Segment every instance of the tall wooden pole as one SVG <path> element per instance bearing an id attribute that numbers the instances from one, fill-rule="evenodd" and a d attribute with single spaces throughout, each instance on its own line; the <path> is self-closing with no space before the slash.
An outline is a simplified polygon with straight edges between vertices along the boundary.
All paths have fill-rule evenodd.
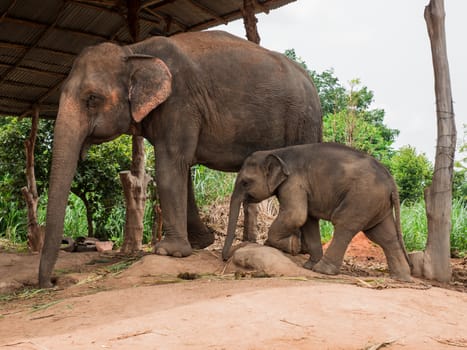
<path id="1" fill-rule="evenodd" d="M 424 14 L 430 39 L 433 63 L 436 101 L 437 127 L 438 132 L 433 180 L 431 186 L 425 190 L 426 209 L 428 222 L 428 240 L 423 259 L 423 274 L 426 278 L 446 282 L 451 280 L 450 251 L 451 216 L 452 206 L 452 189 L 453 171 L 456 140 L 456 131 L 451 89 L 450 77 L 446 43 L 444 0 L 431 0 L 425 9 Z"/>
<path id="2" fill-rule="evenodd" d="M 145 171 L 145 164 L 144 141 L 142 137 L 134 135 L 132 139 L 132 163 L 130 171 L 124 171 L 120 172 L 120 177 L 123 187 L 126 206 L 126 214 L 124 234 L 124 241 L 120 251 L 126 253 L 130 253 L 141 250 L 142 247 L 144 211 L 147 197 L 147 186 L 151 178 Z"/>
<path id="3" fill-rule="evenodd" d="M 139 129 L 141 125 L 133 125 L 134 131 L 132 139 L 132 162 L 130 171 L 122 171 L 120 174 L 120 179 L 122 183 L 126 205 L 126 214 L 124 234 L 124 240 L 121 251 L 125 253 L 131 253 L 142 249 L 143 228 L 143 222 L 145 206 L 147 198 L 147 187 L 151 177 L 145 172 L 145 164 L 144 141 Z M 139 23 L 138 18 L 141 4 L 139 0 L 127 0 L 127 20 L 130 33 L 134 42 L 139 41 Z"/>

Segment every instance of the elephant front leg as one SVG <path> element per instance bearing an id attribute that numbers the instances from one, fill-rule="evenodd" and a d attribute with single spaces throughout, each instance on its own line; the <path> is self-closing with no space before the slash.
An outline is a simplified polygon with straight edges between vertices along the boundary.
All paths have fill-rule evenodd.
<path id="1" fill-rule="evenodd" d="M 301 244 L 299 230 L 305 223 L 307 219 L 306 193 L 304 191 L 296 190 L 293 185 L 290 186 L 284 186 L 280 190 L 278 197 L 280 205 L 279 213 L 274 222 L 272 223 L 268 232 L 268 238 L 265 243 L 266 244 L 296 256 L 301 251 Z"/>
<path id="2" fill-rule="evenodd" d="M 301 250 L 301 243 L 299 233 L 298 235 L 299 229 L 303 224 L 306 219 L 301 220 L 293 213 L 286 211 L 280 211 L 276 219 L 272 224 L 268 232 L 268 238 L 265 242 L 265 245 L 268 245 L 296 256 Z"/>
<path id="3" fill-rule="evenodd" d="M 308 261 L 303 266 L 308 269 L 312 269 L 315 264 L 321 259 L 323 255 L 323 251 L 322 247 L 320 234 L 319 219 L 309 217 L 305 223 L 301 228 L 301 239 L 302 247 L 301 252 L 310 254 Z"/>
<path id="4" fill-rule="evenodd" d="M 243 237 L 243 241 L 257 243 L 257 230 L 256 225 L 257 227 L 258 204 L 254 203 L 250 203 L 247 201 L 243 201 L 244 215 L 244 224 Z"/>
<path id="5" fill-rule="evenodd" d="M 159 156 L 158 161 L 158 170 L 156 174 L 156 178 L 162 212 L 164 234 L 164 238 L 155 245 L 154 252 L 160 255 L 168 255 L 176 257 L 183 257 L 191 255 L 192 248 L 188 240 L 187 227 L 187 184 L 189 172 L 188 167 L 182 169 L 174 165 L 167 166 L 163 157 Z"/>

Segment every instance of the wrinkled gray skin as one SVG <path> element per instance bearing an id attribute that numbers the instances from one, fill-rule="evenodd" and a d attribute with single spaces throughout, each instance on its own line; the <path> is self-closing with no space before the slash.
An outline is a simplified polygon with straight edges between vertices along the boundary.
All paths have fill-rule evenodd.
<path id="1" fill-rule="evenodd" d="M 394 180 L 385 167 L 372 157 L 340 144 L 323 143 L 294 146 L 272 150 L 255 152 L 246 159 L 237 177 L 235 187 L 231 199 L 227 236 L 222 258 L 228 259 L 233 240 L 241 202 L 246 199 L 251 202 L 259 202 L 275 194 L 280 202 L 279 214 L 269 229 L 266 244 L 292 254 L 297 254 L 301 250 L 311 254 L 304 267 L 325 274 L 338 274 L 348 245 L 356 233 L 363 231 L 373 241 L 383 248 L 391 274 L 399 280 L 410 281 L 410 266 L 401 236 L 399 195 Z M 331 221 L 335 230 L 331 243 L 323 257 L 318 223 L 319 219 Z"/>
<path id="2" fill-rule="evenodd" d="M 213 169 L 225 171 L 238 171 L 247 156 L 256 150 L 277 148 L 288 145 L 321 141 L 321 109 L 316 89 L 304 70 L 284 56 L 267 50 L 247 41 L 222 32 L 181 33 L 170 38 L 156 37 L 125 47 L 107 43 L 86 49 L 78 56 L 66 81 L 63 85 L 55 128 L 46 224 L 46 235 L 39 268 L 39 283 L 41 287 L 50 287 L 53 268 L 56 261 L 62 236 L 65 210 L 71 184 L 80 155 L 84 154 L 90 145 L 111 140 L 124 133 L 129 133 L 132 123 L 140 123 L 142 135 L 154 145 L 157 162 L 156 177 L 163 214 L 165 237 L 155 248 L 155 253 L 183 257 L 192 254 L 192 246 L 202 248 L 211 244 L 215 237 L 200 221 L 189 174 L 191 165 L 203 164 Z"/>

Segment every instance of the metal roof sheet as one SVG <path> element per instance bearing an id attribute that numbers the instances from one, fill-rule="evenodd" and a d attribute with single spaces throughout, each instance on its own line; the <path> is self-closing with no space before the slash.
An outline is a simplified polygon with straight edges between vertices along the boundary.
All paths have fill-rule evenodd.
<path id="1" fill-rule="evenodd" d="M 55 118 L 57 112 L 60 86 L 70 70 L 74 59 L 85 47 L 105 41 L 112 41 L 122 44 L 130 44 L 132 40 L 127 23 L 126 0 L 0 0 L 0 115 L 21 116 L 29 114 L 35 106 L 39 106 L 41 117 Z M 241 18 L 244 0 L 140 0 L 139 22 L 139 36 L 141 40 L 154 35 L 163 35 L 168 36 L 187 31 L 198 31 Z M 265 12 L 287 4 L 296 0 L 255 0 L 255 12 Z"/>

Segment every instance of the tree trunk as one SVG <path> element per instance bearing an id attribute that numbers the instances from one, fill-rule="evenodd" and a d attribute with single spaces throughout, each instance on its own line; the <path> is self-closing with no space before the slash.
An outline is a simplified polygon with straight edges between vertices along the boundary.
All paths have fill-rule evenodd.
<path id="1" fill-rule="evenodd" d="M 456 138 L 456 131 L 452 100 L 450 77 L 447 53 L 444 21 L 445 19 L 444 0 L 430 0 L 430 3 L 426 6 L 424 14 L 430 38 L 434 72 L 437 118 L 437 129 L 438 133 L 433 180 L 431 186 L 425 190 L 426 211 L 428 222 L 428 239 L 423 258 L 423 266 L 421 270 L 425 278 L 446 282 L 451 279 L 450 252 L 451 217 L 452 203 L 452 188 L 453 172 Z"/>
<path id="2" fill-rule="evenodd" d="M 120 177 L 123 187 L 126 206 L 126 219 L 124 233 L 124 241 L 121 250 L 124 253 L 130 253 L 141 250 L 143 233 L 143 221 L 145 205 L 147 197 L 147 186 L 150 180 L 150 176 L 146 174 L 145 169 L 144 139 L 140 136 L 133 136 L 132 165 L 130 171 L 124 171 L 120 172 Z"/>
<path id="3" fill-rule="evenodd" d="M 44 239 L 44 230 L 38 225 L 37 218 L 37 207 L 39 199 L 35 177 L 34 162 L 34 151 L 37 135 L 39 116 L 39 111 L 37 108 L 32 117 L 30 137 L 25 141 L 26 165 L 26 170 L 27 186 L 22 188 L 22 193 L 27 205 L 28 227 L 27 226 L 28 246 L 31 252 L 38 252 L 42 250 Z"/>

